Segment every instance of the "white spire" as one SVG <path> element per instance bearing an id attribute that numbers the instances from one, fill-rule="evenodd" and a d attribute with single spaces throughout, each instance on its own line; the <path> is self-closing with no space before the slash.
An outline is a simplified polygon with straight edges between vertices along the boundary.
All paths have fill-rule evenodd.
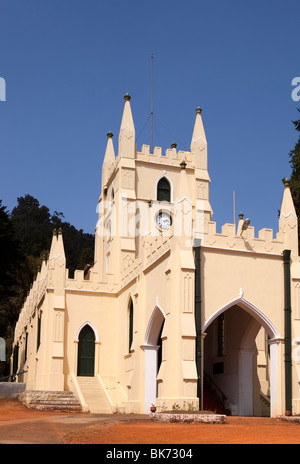
<path id="1" fill-rule="evenodd" d="M 64 244 L 63 241 L 62 231 L 61 227 L 58 231 L 57 246 L 57 257 L 62 257 L 64 260 L 65 258 Z"/>
<path id="2" fill-rule="evenodd" d="M 113 135 L 112 132 L 108 132 L 107 137 L 108 137 L 106 150 L 103 163 L 102 170 L 102 188 L 106 185 L 109 178 L 109 174 L 112 166 L 115 160 L 115 155 L 113 143 L 112 139 Z"/>
<path id="3" fill-rule="evenodd" d="M 196 110 L 196 118 L 192 137 L 191 146 L 191 151 L 194 155 L 195 159 L 195 167 L 198 169 L 202 169 L 207 170 L 207 142 L 203 124 L 201 115 L 202 111 L 199 106 Z"/>
<path id="4" fill-rule="evenodd" d="M 295 208 L 291 193 L 288 179 L 284 179 L 284 182 L 283 180 L 285 186 L 282 201 L 281 209 L 280 214 L 280 218 L 288 218 L 288 216 L 292 215 L 296 217 L 297 217 Z"/>
<path id="5" fill-rule="evenodd" d="M 49 261 L 57 256 L 57 232 L 55 228 L 53 231 L 52 243 L 51 244 L 49 255 Z"/>
<path id="6" fill-rule="evenodd" d="M 290 188 L 288 178 L 283 180 L 285 186 L 283 195 L 281 208 L 279 220 L 279 231 L 283 234 L 283 238 L 286 249 L 291 250 L 292 254 L 298 256 L 298 220 Z"/>
<path id="7" fill-rule="evenodd" d="M 183 159 L 180 165 L 181 166 L 181 170 L 178 188 L 176 198 L 177 202 L 181 202 L 185 199 L 189 202 L 191 202 L 190 198 L 190 191 L 187 177 L 186 168 L 186 163 Z"/>
<path id="8" fill-rule="evenodd" d="M 125 100 L 125 104 L 121 124 L 119 136 L 119 156 L 124 157 L 131 158 L 135 158 L 135 129 L 131 109 L 130 102 L 131 96 L 127 93 L 124 98 Z"/>

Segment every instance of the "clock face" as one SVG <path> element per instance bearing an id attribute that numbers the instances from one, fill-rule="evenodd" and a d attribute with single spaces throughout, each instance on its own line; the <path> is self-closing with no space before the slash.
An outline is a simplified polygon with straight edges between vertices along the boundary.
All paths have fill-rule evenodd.
<path id="1" fill-rule="evenodd" d="M 172 222 L 170 214 L 164 211 L 162 211 L 158 213 L 156 217 L 156 222 L 159 228 L 163 230 L 167 230 L 171 226 Z"/>

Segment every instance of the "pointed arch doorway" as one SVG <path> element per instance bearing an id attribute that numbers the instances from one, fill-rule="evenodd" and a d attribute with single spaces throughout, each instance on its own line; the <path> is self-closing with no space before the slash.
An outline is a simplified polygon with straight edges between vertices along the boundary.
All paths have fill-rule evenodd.
<path id="1" fill-rule="evenodd" d="M 78 339 L 78 355 L 77 372 L 77 376 L 86 376 L 93 377 L 95 370 L 95 334 L 92 328 L 89 324 L 85 324 L 80 331 Z"/>
<path id="2" fill-rule="evenodd" d="M 253 416 L 258 401 L 259 387 L 256 338 L 262 327 L 268 338 L 268 350 L 267 350 L 269 370 L 268 374 L 270 403 L 270 417 L 275 417 L 278 413 L 280 394 L 278 380 L 278 370 L 282 338 L 271 320 L 255 306 L 242 297 L 229 303 L 220 309 L 208 319 L 203 327 L 202 332 L 206 334 L 204 342 L 204 371 L 217 387 L 226 397 L 230 405 L 232 415 Z"/>
<path id="3" fill-rule="evenodd" d="M 142 346 L 145 354 L 145 383 L 144 406 L 144 412 L 149 413 L 151 404 L 155 404 L 157 396 L 157 376 L 162 358 L 162 341 L 161 337 L 163 328 L 165 321 L 165 315 L 161 308 L 157 305 L 156 305 L 149 321 L 146 332 L 144 342 Z"/>

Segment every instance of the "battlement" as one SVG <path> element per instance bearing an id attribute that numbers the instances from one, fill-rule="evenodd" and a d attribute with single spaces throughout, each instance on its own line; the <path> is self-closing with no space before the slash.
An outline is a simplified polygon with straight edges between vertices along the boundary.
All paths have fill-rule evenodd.
<path id="1" fill-rule="evenodd" d="M 234 249 L 244 251 L 250 251 L 262 253 L 266 253 L 281 254 L 284 248 L 284 241 L 283 234 L 281 230 L 274 236 L 273 229 L 268 228 L 264 228 L 258 231 L 258 235 L 255 237 L 255 229 L 253 226 L 249 226 L 246 230 L 242 230 L 243 221 L 241 220 L 237 226 L 229 223 L 224 224 L 221 229 L 221 233 L 217 233 L 216 228 L 216 222 L 212 221 L 207 222 L 204 228 L 203 240 L 202 244 L 205 246 L 220 248 Z"/>
<path id="2" fill-rule="evenodd" d="M 83 270 L 76 270 L 73 278 L 69 277 L 69 271 L 70 270 L 66 269 L 66 278 L 65 289 L 68 290 L 93 292 L 114 292 L 117 290 L 117 286 L 114 280 L 114 275 L 108 275 L 104 282 L 100 281 L 100 274 L 92 271 L 85 276 Z"/>
<path id="3" fill-rule="evenodd" d="M 187 168 L 194 168 L 193 161 L 193 156 L 191 152 L 187 151 L 177 150 L 175 145 L 171 148 L 166 149 L 164 154 L 161 147 L 154 147 L 153 152 L 154 153 L 150 153 L 150 145 L 143 144 L 140 152 L 137 151 L 136 155 L 136 159 L 140 161 L 152 162 L 156 163 L 176 166 L 180 166 L 180 163 L 185 162 Z"/>
<path id="4" fill-rule="evenodd" d="M 46 292 L 48 279 L 43 266 L 41 271 L 39 271 L 28 293 L 20 312 L 18 321 L 16 325 L 15 333 L 16 337 L 20 337 L 22 333 L 23 328 L 27 326 L 31 323 L 31 319 L 35 316 L 36 311 L 39 307 L 44 298 Z"/>
<path id="5" fill-rule="evenodd" d="M 143 272 L 162 257 L 165 253 L 169 251 L 171 246 L 170 242 L 169 237 L 161 235 L 157 236 L 148 235 L 148 236 L 143 237 L 142 252 L 136 259 L 132 259 L 129 255 L 126 255 L 123 260 L 121 272 L 121 287 L 123 287 L 129 283 L 133 279 L 138 276 L 139 273 Z"/>

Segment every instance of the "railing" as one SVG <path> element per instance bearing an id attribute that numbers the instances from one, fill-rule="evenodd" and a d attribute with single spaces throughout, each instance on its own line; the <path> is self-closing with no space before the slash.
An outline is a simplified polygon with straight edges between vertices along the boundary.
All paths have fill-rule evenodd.
<path id="1" fill-rule="evenodd" d="M 270 397 L 266 395 L 261 391 L 260 392 L 260 396 L 263 401 L 269 406 L 270 406 Z"/>
<path id="2" fill-rule="evenodd" d="M 204 376 L 205 380 L 209 383 L 210 386 L 213 385 L 213 387 L 217 390 L 221 397 L 223 401 L 229 400 L 228 399 L 226 396 L 218 386 L 204 370 Z"/>
<path id="3" fill-rule="evenodd" d="M 17 372 L 19 373 L 12 374 L 8 376 L 2 377 L 0 378 L 0 382 L 7 381 L 5 380 L 12 379 L 11 382 L 14 382 L 16 377 L 23 374 L 29 372 L 27 371 L 23 371 L 21 372 Z"/>

